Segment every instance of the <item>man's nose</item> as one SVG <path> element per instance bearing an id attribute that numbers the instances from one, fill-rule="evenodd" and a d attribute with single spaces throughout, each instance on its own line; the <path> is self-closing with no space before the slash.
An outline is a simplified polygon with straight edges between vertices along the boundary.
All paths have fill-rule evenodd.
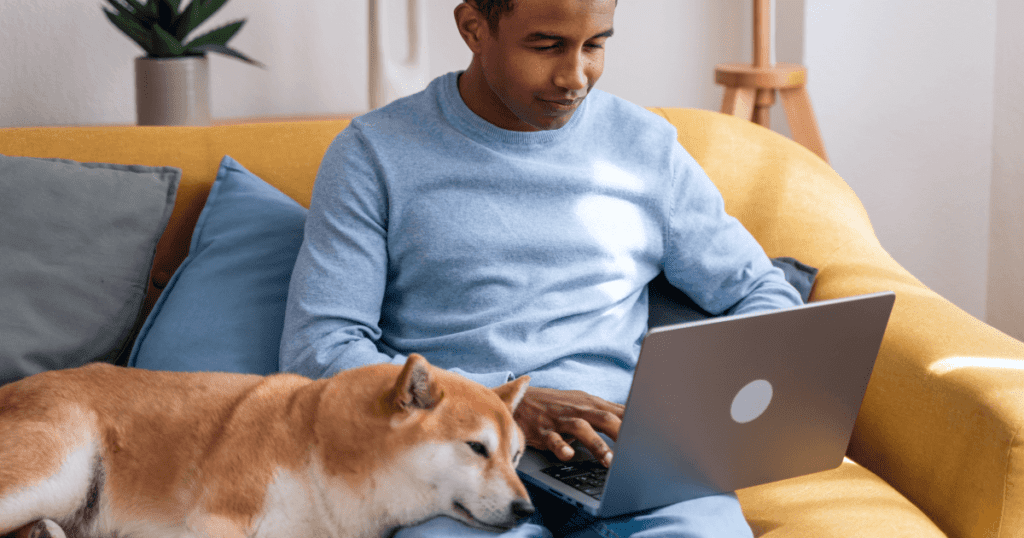
<path id="1" fill-rule="evenodd" d="M 567 54 L 561 63 L 555 77 L 554 82 L 558 87 L 570 91 L 579 91 L 588 88 L 588 78 L 586 72 L 586 59 L 582 57 L 582 51 L 577 51 L 573 53 Z"/>

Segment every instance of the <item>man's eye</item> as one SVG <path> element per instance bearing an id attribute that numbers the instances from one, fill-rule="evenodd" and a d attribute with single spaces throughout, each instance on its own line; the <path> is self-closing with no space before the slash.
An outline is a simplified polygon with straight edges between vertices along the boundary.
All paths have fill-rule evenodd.
<path id="1" fill-rule="evenodd" d="M 483 444 L 476 442 L 471 441 L 466 443 L 474 452 L 481 456 L 485 458 L 489 458 L 489 453 L 487 449 Z"/>

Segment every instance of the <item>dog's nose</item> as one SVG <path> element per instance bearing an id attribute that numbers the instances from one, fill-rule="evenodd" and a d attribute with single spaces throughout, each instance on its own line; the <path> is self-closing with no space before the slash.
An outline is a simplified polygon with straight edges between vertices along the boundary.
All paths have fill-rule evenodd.
<path id="1" fill-rule="evenodd" d="M 519 520 L 530 516 L 535 512 L 535 508 L 529 500 L 525 499 L 517 499 L 512 504 L 511 508 L 513 513 Z"/>

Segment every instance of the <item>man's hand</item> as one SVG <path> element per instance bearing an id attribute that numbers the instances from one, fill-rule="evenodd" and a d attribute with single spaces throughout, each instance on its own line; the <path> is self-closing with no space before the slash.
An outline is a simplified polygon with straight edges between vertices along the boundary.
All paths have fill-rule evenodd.
<path id="1" fill-rule="evenodd" d="M 617 441 L 625 406 L 609 402 L 581 391 L 565 391 L 553 389 L 529 387 L 514 414 L 514 418 L 525 433 L 527 444 L 537 449 L 550 450 L 563 462 L 571 459 L 575 452 L 569 443 L 577 439 L 600 461 L 607 467 L 612 462 L 612 451 L 596 432 L 600 432 Z"/>

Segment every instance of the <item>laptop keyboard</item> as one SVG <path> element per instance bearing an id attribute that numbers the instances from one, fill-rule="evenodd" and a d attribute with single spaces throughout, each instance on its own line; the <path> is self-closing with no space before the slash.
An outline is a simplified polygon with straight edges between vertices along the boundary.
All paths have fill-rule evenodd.
<path id="1" fill-rule="evenodd" d="M 608 469 L 596 461 L 584 461 L 567 462 L 545 468 L 542 472 L 594 498 L 599 500 L 604 487 Z"/>

